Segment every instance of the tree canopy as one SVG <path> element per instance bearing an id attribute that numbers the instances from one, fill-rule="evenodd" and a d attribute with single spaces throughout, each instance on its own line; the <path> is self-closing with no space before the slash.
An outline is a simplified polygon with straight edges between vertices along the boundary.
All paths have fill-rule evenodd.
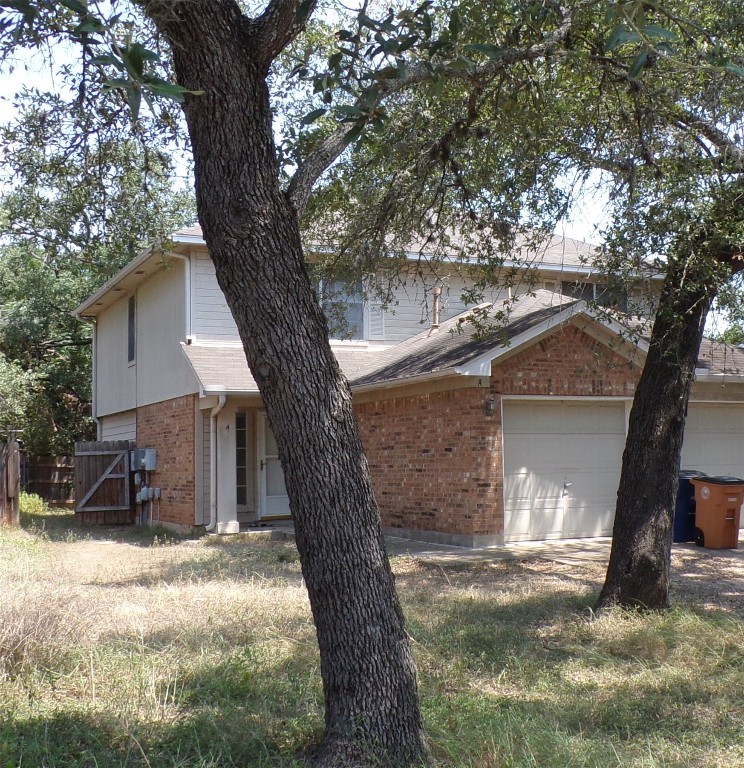
<path id="1" fill-rule="evenodd" d="M 165 149 L 141 141 L 116 124 L 95 124 L 60 95 L 26 90 L 16 96 L 17 120 L 0 127 L 0 147 L 6 159 L 0 171 L 0 215 L 3 219 L 3 237 L 0 243 L 0 351 L 14 366 L 27 373 L 24 446 L 32 454 L 71 453 L 74 441 L 96 434 L 90 415 L 90 328 L 71 317 L 72 310 L 148 244 L 193 221 L 195 214 L 191 192 L 175 187 L 174 167 Z"/>

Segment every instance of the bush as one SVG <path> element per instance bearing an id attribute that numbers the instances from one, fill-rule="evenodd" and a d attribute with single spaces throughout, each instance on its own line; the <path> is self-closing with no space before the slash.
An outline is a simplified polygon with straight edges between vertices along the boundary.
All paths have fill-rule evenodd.
<path id="1" fill-rule="evenodd" d="M 49 505 L 39 495 L 25 492 L 21 492 L 19 499 L 20 514 L 33 517 L 47 515 L 51 512 Z"/>

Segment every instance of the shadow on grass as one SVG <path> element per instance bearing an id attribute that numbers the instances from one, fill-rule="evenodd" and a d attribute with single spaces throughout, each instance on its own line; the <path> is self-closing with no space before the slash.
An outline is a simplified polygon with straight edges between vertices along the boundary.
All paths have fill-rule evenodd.
<path id="1" fill-rule="evenodd" d="M 175 768 L 288 768 L 300 765 L 292 753 L 285 750 L 241 708 L 229 707 L 217 712 L 199 712 L 186 714 L 173 723 L 124 723 L 106 714 L 57 713 L 49 716 L 0 721 L 0 765 L 92 768 Z"/>
<path id="2" fill-rule="evenodd" d="M 744 680 L 744 644 L 741 625 L 724 612 L 686 608 L 663 614 L 617 614 L 609 624 L 585 621 L 594 595 L 550 587 L 539 593 L 520 594 L 516 585 L 513 593 L 468 593 L 467 587 L 453 593 L 431 591 L 407 603 L 407 614 L 418 651 L 423 703 L 436 751 L 461 766 L 508 765 L 512 766 L 697 765 L 744 765 L 741 724 L 744 713 L 740 693 Z M 660 753 L 647 762 L 651 743 Z"/>
<path id="3" fill-rule="evenodd" d="M 107 768 L 123 767 L 178 768 L 288 768 L 300 765 L 297 758 L 322 737 L 322 704 L 317 666 L 309 654 L 292 652 L 271 658 L 267 652 L 259 653 L 246 646 L 193 669 L 186 667 L 179 670 L 177 660 L 155 694 L 162 707 L 144 706 L 135 689 L 123 712 L 100 698 L 94 707 L 81 702 L 71 705 L 62 699 L 46 713 L 36 706 L 0 716 L 0 766 L 65 766 Z"/>

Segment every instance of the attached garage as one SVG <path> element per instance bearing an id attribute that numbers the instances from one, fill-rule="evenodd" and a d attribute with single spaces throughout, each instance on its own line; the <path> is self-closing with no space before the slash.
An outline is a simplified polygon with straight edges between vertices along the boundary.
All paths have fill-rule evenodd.
<path id="1" fill-rule="evenodd" d="M 504 537 L 506 541 L 591 537 L 611 534 L 626 432 L 625 401 L 549 400 L 516 399 L 503 401 L 504 509 Z"/>
<path id="2" fill-rule="evenodd" d="M 683 469 L 697 469 L 711 475 L 726 475 L 744 478 L 744 405 L 728 403 L 693 403 L 689 405 L 686 423 L 681 465 Z"/>

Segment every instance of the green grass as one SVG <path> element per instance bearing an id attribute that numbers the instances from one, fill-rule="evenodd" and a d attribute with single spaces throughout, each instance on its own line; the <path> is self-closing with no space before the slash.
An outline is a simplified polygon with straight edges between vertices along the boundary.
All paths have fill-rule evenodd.
<path id="1" fill-rule="evenodd" d="M 291 768 L 322 732 L 322 694 L 315 637 L 295 549 L 290 543 L 232 539 L 181 540 L 124 529 L 75 530 L 70 515 L 39 509 L 25 513 L 22 531 L 0 531 L 0 577 L 4 585 L 0 609 L 0 767 L 187 768 Z M 418 664 L 424 715 L 437 765 L 464 768 L 736 767 L 744 765 L 744 621 L 734 613 L 702 608 L 680 600 L 664 615 L 609 613 L 594 621 L 589 611 L 602 573 L 597 565 L 569 568 L 531 561 L 440 568 L 409 557 L 393 561 Z"/>

